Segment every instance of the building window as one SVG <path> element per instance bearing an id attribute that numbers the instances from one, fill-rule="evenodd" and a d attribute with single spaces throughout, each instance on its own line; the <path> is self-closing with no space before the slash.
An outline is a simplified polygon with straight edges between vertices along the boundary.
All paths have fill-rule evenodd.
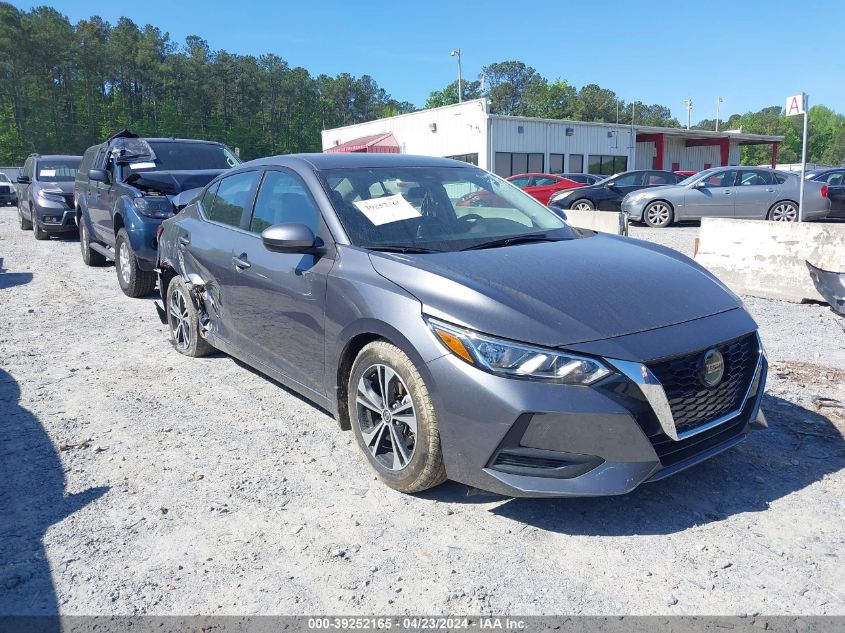
<path id="1" fill-rule="evenodd" d="M 673 162 L 672 165 L 672 171 L 679 171 L 680 169 L 680 163 L 678 162 Z"/>
<path id="2" fill-rule="evenodd" d="M 705 169 L 706 170 L 711 168 L 712 167 L 712 163 L 704 163 L 703 169 Z"/>
<path id="3" fill-rule="evenodd" d="M 588 162 L 588 170 L 590 174 L 609 175 L 616 173 L 622 172 L 627 170 L 627 156 L 593 155 L 589 155 Z"/>
<path id="4" fill-rule="evenodd" d="M 584 173 L 584 158 L 582 154 L 569 154 L 569 166 L 568 171 L 572 173 Z"/>
<path id="5" fill-rule="evenodd" d="M 549 159 L 550 160 L 549 167 L 549 173 L 555 174 L 564 173 L 564 154 L 550 154 Z"/>
<path id="6" fill-rule="evenodd" d="M 496 152 L 495 157 L 495 173 L 501 177 L 506 178 L 513 175 L 525 173 L 542 173 L 544 164 L 544 155 L 541 153 L 518 153 Z"/>
<path id="7" fill-rule="evenodd" d="M 478 153 L 470 153 L 472 154 L 467 154 L 447 156 L 447 158 L 460 161 L 474 165 L 478 167 Z"/>

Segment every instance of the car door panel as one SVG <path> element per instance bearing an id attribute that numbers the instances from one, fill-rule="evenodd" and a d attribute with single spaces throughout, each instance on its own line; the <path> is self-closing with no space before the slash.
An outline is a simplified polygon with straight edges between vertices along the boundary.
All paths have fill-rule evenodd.
<path id="1" fill-rule="evenodd" d="M 769 209 L 778 198 L 778 186 L 772 182 L 772 173 L 759 170 L 741 170 L 734 190 L 734 217 L 743 218 L 764 219 L 767 215 Z"/>
<path id="2" fill-rule="evenodd" d="M 713 217 L 730 218 L 734 217 L 734 188 L 733 183 L 736 176 L 736 170 L 710 175 L 705 179 L 711 185 L 701 188 L 689 187 L 684 196 L 684 205 L 682 210 L 676 209 L 676 219 L 698 219 L 704 217 Z M 730 186 L 722 186 L 715 184 L 719 182 L 730 182 Z"/>
<path id="3" fill-rule="evenodd" d="M 273 252 L 267 249 L 260 236 L 260 231 L 272 225 L 283 223 L 305 223 L 316 234 L 328 235 L 322 228 L 319 211 L 305 185 L 298 176 L 287 170 L 267 170 L 256 198 L 254 216 L 250 219 L 250 232 L 240 231 L 232 241 L 231 271 L 229 291 L 232 326 L 236 331 L 237 345 L 264 365 L 316 393 L 324 395 L 325 347 L 325 304 L 328 275 L 335 261 L 323 254 Z"/>
<path id="4" fill-rule="evenodd" d="M 830 216 L 837 217 L 845 217 L 845 170 L 831 175 L 827 177 L 828 195 L 830 202 Z"/>

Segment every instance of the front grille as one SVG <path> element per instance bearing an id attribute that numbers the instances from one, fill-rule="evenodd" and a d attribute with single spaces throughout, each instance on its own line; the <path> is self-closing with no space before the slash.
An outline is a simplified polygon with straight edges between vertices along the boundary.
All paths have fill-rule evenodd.
<path id="1" fill-rule="evenodd" d="M 649 438 L 660 460 L 662 466 L 666 468 L 699 454 L 711 448 L 735 438 L 745 431 L 747 423 L 747 416 L 741 415 L 725 423 L 703 432 L 678 441 L 673 440 L 662 433 L 656 436 Z"/>
<path id="2" fill-rule="evenodd" d="M 721 382 L 715 388 L 706 388 L 699 379 L 699 369 L 704 350 L 681 357 L 649 365 L 649 369 L 662 382 L 674 419 L 676 430 L 680 434 L 710 422 L 739 408 L 751 382 L 758 359 L 759 351 L 755 335 L 748 336 L 715 346 L 724 357 L 724 373 Z"/>
<path id="3" fill-rule="evenodd" d="M 0 185 L 0 194 L 9 194 L 10 192 L 10 187 L 6 185 Z"/>
<path id="4" fill-rule="evenodd" d="M 519 455 L 505 452 L 501 452 L 496 458 L 493 466 L 511 466 L 521 468 L 532 468 L 549 469 L 560 468 L 571 463 L 562 459 L 548 458 L 524 455 Z"/>

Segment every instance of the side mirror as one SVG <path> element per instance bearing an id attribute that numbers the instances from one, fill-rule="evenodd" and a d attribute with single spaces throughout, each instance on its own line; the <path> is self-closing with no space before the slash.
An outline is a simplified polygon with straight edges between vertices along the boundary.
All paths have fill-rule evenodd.
<path id="1" fill-rule="evenodd" d="M 554 206 L 548 205 L 548 208 L 557 216 L 562 220 L 567 221 L 568 217 L 566 213 L 563 209 Z"/>
<path id="2" fill-rule="evenodd" d="M 261 238 L 264 245 L 269 251 L 284 253 L 306 253 L 312 251 L 317 246 L 317 240 L 310 228 L 303 224 L 297 223 L 286 223 L 272 226 L 262 231 Z"/>
<path id="3" fill-rule="evenodd" d="M 89 169 L 88 174 L 89 179 L 93 181 L 109 184 L 109 175 L 107 171 L 103 169 Z"/>
<path id="4" fill-rule="evenodd" d="M 16 182 L 20 184 L 29 184 L 31 181 L 29 177 L 27 176 L 21 175 L 16 178 Z"/>
<path id="5" fill-rule="evenodd" d="M 705 180 L 701 180 L 696 182 L 692 185 L 692 188 L 700 189 L 705 188 L 706 184 Z"/>

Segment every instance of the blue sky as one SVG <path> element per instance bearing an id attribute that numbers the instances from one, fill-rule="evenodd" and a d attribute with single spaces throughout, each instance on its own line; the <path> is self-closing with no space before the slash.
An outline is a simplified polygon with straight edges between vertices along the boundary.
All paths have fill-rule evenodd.
<path id="1" fill-rule="evenodd" d="M 812 104 L 821 103 L 845 113 L 845 39 L 842 34 L 845 6 L 841 0 L 749 0 L 686 2 L 604 0 L 600 2 L 564 1 L 537 3 L 462 0 L 293 2 L 286 0 L 260 2 L 221 0 L 146 0 L 137 3 L 55 0 L 49 3 L 73 21 L 96 14 L 113 23 L 123 14 L 140 24 L 153 23 L 179 42 L 192 33 L 205 38 L 213 49 L 245 54 L 277 53 L 291 64 L 305 67 L 313 74 L 369 74 L 395 98 L 422 106 L 429 92 L 445 85 L 456 78 L 456 62 L 448 53 L 457 46 L 462 48 L 464 79 L 475 79 L 484 64 L 511 59 L 523 61 L 549 79 L 562 78 L 577 87 L 593 82 L 613 90 L 623 99 L 665 104 L 679 120 L 685 121 L 684 98 L 693 99 L 693 121 L 714 117 L 717 95 L 723 96 L 722 115 L 783 104 L 786 96 L 806 91 Z M 42 3 L 12 2 L 25 10 Z"/>

